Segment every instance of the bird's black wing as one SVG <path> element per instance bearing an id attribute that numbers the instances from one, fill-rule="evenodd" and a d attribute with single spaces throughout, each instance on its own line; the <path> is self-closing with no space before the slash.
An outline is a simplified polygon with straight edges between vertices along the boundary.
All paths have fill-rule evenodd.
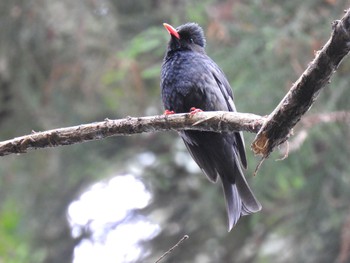
<path id="1" fill-rule="evenodd" d="M 222 77 L 217 77 L 220 69 L 216 70 L 217 66 L 208 56 L 203 57 L 198 57 L 194 58 L 199 66 L 197 72 L 193 71 L 189 82 L 181 82 L 191 86 L 186 89 L 191 91 L 185 97 L 184 101 L 185 108 L 197 107 L 205 111 L 231 111 L 235 110 L 232 98 L 232 91 L 227 89 L 222 85 L 223 81 L 218 80 Z M 217 178 L 220 173 L 219 168 L 223 166 L 227 161 L 223 155 L 223 151 L 234 158 L 232 152 L 236 149 L 235 136 L 233 133 L 225 134 L 214 132 L 186 131 L 181 131 L 180 135 L 192 157 L 207 176 L 212 182 L 216 182 Z M 229 178 L 233 184 L 234 180 L 234 173 L 233 172 Z M 176 87 L 181 90 L 186 88 Z M 226 77 L 222 74 L 224 79 Z M 237 162 L 233 160 L 233 163 Z"/>
<path id="2" fill-rule="evenodd" d="M 225 133 L 206 132 L 196 131 L 184 131 L 180 133 L 190 154 L 210 180 L 215 182 L 219 174 L 223 185 L 229 221 L 229 230 L 233 227 L 241 216 L 253 213 L 260 210 L 261 206 L 254 196 L 243 174 L 242 168 L 247 166 L 243 136 L 241 132 Z M 222 110 L 223 111 L 237 111 L 233 102 L 233 96 L 231 88 L 224 74 L 213 61 L 212 63 L 206 63 L 207 66 L 205 86 L 200 92 L 207 101 L 201 103 L 204 105 L 203 110 L 208 111 Z"/>
<path id="3" fill-rule="evenodd" d="M 231 165 L 239 166 L 240 162 L 245 169 L 247 167 L 247 163 L 242 132 L 225 133 L 185 131 L 179 133 L 192 157 L 211 181 L 216 182 L 219 168 L 223 166 L 217 160 L 228 162 L 221 156 L 214 156 L 217 151 L 222 155 L 222 151 L 226 151 L 226 158 L 232 158 Z M 230 86 L 224 74 L 218 66 L 209 57 L 205 56 L 204 61 L 199 60 L 200 68 L 200 73 L 192 72 L 193 82 L 187 82 L 187 85 L 193 85 L 188 89 L 193 91 L 187 94 L 185 101 L 186 108 L 195 107 L 199 107 L 205 111 L 236 111 L 233 99 L 233 94 Z M 231 171 L 231 175 L 227 179 L 234 183 L 236 174 L 240 172 Z M 182 86 L 177 89 L 184 89 Z M 194 87 L 197 85 L 201 87 Z M 238 167 L 233 168 L 238 169 Z"/>
<path id="4" fill-rule="evenodd" d="M 233 101 L 233 93 L 229 83 L 228 82 L 222 70 L 215 64 L 213 64 L 212 69 L 212 73 L 215 80 L 227 104 L 227 106 L 228 110 L 232 112 L 236 112 L 236 108 Z M 242 132 L 235 132 L 234 134 L 235 138 L 236 146 L 238 150 L 240 159 L 242 164 L 245 169 L 247 168 L 247 161 L 245 151 L 245 146 Z"/>
<path id="5" fill-rule="evenodd" d="M 210 150 L 204 150 L 202 141 L 210 140 L 207 146 L 211 147 L 209 144 L 213 143 L 212 138 L 210 138 L 210 134 L 215 135 L 215 133 L 209 132 L 204 133 L 199 131 L 184 131 L 179 133 L 183 140 L 186 147 L 194 160 L 198 165 L 203 172 L 208 178 L 212 182 L 217 182 L 218 173 L 215 166 L 212 160 L 212 155 L 210 155 Z"/>

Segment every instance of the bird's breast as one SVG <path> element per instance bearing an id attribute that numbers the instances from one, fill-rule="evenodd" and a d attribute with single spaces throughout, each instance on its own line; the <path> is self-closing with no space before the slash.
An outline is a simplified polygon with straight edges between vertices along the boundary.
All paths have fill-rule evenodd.
<path id="1" fill-rule="evenodd" d="M 190 108 L 195 107 L 204 110 L 214 110 L 215 106 L 215 94 L 212 96 L 214 86 L 212 74 L 206 64 L 207 61 L 200 55 L 198 55 L 192 52 L 183 52 L 172 56 L 171 58 L 165 60 L 162 67 L 161 79 L 162 97 L 165 108 L 174 111 L 178 113 L 183 112 L 189 112 Z"/>

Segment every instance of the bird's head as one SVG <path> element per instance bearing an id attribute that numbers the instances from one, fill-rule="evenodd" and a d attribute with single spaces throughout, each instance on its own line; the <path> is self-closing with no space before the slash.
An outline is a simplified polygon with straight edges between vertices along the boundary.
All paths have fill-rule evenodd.
<path id="1" fill-rule="evenodd" d="M 202 28 L 198 24 L 194 23 L 187 23 L 176 28 L 176 29 L 170 25 L 164 22 L 164 26 L 171 36 L 168 47 L 168 51 L 185 50 L 190 50 L 200 52 L 204 52 L 204 49 L 206 42 Z"/>

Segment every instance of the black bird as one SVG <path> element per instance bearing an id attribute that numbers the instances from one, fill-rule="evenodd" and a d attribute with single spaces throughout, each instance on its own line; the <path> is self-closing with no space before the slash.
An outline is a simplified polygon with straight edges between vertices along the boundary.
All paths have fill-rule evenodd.
<path id="1" fill-rule="evenodd" d="M 206 55 L 205 50 L 206 42 L 202 28 L 197 23 L 189 23 L 182 25 L 175 29 L 171 25 L 163 23 L 171 37 L 164 59 L 161 72 L 161 79 L 162 99 L 165 109 L 165 114 L 195 112 L 199 109 L 206 111 L 236 111 L 231 88 L 223 72 L 213 60 Z M 242 168 L 247 168 L 247 163 L 242 132 L 224 133 L 193 131 L 181 131 L 180 134 L 189 152 L 201 169 L 212 182 L 216 182 L 219 175 L 222 182 L 228 216 L 228 226 L 229 232 L 241 216 L 252 214 L 261 210 L 261 205 L 252 192 L 244 176 Z"/>

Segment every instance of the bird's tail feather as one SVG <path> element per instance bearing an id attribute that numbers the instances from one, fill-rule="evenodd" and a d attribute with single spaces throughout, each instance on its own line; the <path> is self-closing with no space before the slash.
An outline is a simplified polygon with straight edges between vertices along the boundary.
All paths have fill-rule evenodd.
<path id="1" fill-rule="evenodd" d="M 229 231 L 233 228 L 238 221 L 241 216 L 242 206 L 242 202 L 237 189 L 236 185 L 231 183 L 226 179 L 221 177 L 224 194 L 226 206 L 226 209 L 228 217 L 228 227 Z"/>
<path id="2" fill-rule="evenodd" d="M 257 212 L 261 210 L 261 205 L 252 192 L 245 179 L 241 174 L 236 177 L 236 183 L 232 184 L 226 177 L 221 177 L 225 199 L 227 213 L 228 215 L 228 230 L 230 231 L 236 224 L 241 216 L 248 215 Z"/>
<path id="3" fill-rule="evenodd" d="M 240 197 L 242 201 L 242 215 L 248 215 L 260 211 L 262 207 L 260 203 L 256 198 L 249 186 L 245 178 L 241 175 L 236 177 L 236 186 Z"/>

